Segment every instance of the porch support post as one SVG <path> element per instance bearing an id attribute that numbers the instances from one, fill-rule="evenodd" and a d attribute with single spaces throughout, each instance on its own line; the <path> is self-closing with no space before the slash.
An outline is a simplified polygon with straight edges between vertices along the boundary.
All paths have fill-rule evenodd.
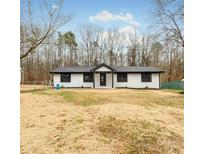
<path id="1" fill-rule="evenodd" d="M 159 90 L 161 85 L 160 84 L 160 72 L 159 75 Z"/>
<path id="2" fill-rule="evenodd" d="M 112 73 L 112 88 L 114 88 L 113 75 L 113 70 Z"/>
<path id="3" fill-rule="evenodd" d="M 93 88 L 95 88 L 95 72 L 93 72 Z"/>
<path id="4" fill-rule="evenodd" d="M 54 88 L 54 73 L 51 73 L 51 87 Z"/>

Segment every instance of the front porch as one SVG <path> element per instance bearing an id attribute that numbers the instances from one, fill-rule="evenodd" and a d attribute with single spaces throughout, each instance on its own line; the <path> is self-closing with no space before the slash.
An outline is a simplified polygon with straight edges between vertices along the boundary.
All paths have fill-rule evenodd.
<path id="1" fill-rule="evenodd" d="M 102 72 L 97 72 L 93 73 L 93 79 L 94 77 L 93 84 L 93 88 L 114 88 L 114 83 L 113 72 L 106 72 L 108 73 Z"/>
<path id="2" fill-rule="evenodd" d="M 92 68 L 93 76 L 93 88 L 114 88 L 114 73 L 113 73 L 115 70 L 107 65 L 106 64 L 103 64 L 99 65 L 93 69 Z"/>

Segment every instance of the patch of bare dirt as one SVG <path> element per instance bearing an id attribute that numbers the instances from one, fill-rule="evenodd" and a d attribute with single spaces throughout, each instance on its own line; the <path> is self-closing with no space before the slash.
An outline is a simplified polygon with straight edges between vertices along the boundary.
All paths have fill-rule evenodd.
<path id="1" fill-rule="evenodd" d="M 151 92 L 158 95 L 165 96 L 181 96 L 182 94 L 172 92 L 163 90 L 148 90 Z"/>
<path id="2" fill-rule="evenodd" d="M 21 91 L 25 91 L 29 90 L 40 89 L 49 88 L 49 86 L 43 85 L 22 85 L 21 83 L 20 87 Z"/>

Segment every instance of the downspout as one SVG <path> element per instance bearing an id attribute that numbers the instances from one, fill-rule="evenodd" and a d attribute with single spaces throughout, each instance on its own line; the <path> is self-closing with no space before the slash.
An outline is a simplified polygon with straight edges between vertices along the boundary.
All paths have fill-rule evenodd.
<path id="1" fill-rule="evenodd" d="M 112 88 L 114 88 L 113 75 L 113 70 L 112 73 Z"/>

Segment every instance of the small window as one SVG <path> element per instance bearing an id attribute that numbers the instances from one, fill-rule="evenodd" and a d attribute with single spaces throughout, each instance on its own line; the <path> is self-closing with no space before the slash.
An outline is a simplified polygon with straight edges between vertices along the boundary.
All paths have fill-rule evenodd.
<path id="1" fill-rule="evenodd" d="M 127 82 L 127 73 L 118 73 L 117 76 L 117 82 Z"/>
<path id="2" fill-rule="evenodd" d="M 61 74 L 60 77 L 61 82 L 70 82 L 71 81 L 71 77 L 69 73 L 65 73 L 67 74 Z"/>
<path id="3" fill-rule="evenodd" d="M 141 82 L 152 82 L 152 74 L 150 73 L 141 73 Z"/>
<path id="4" fill-rule="evenodd" d="M 84 82 L 93 82 L 93 73 L 84 73 Z"/>

